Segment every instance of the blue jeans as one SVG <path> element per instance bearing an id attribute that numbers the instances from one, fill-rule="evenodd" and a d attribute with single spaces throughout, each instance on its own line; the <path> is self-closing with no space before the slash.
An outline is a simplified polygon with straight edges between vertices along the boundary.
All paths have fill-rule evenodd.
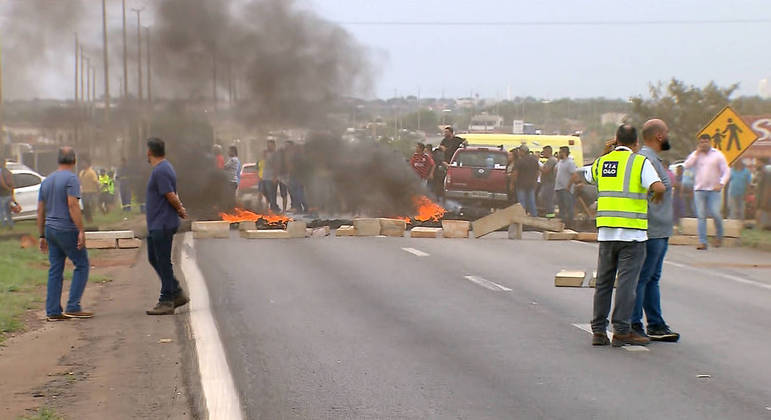
<path id="1" fill-rule="evenodd" d="M 123 211 L 131 212 L 131 200 L 132 196 L 130 183 L 126 180 L 121 180 L 119 184 L 119 189 L 120 195 Z"/>
<path id="2" fill-rule="evenodd" d="M 89 262 L 86 248 L 77 249 L 78 231 L 62 231 L 47 227 L 45 233 L 49 249 L 48 254 L 50 263 L 47 286 L 46 309 L 47 316 L 62 315 L 61 299 L 63 280 L 63 273 L 66 258 L 70 259 L 75 267 L 71 284 L 69 297 L 66 307 L 66 312 L 77 312 L 81 311 L 80 301 L 88 280 L 89 268 Z"/>
<path id="3" fill-rule="evenodd" d="M 574 198 L 571 192 L 565 189 L 561 189 L 556 191 L 556 192 L 560 214 L 560 217 L 565 224 L 571 227 L 573 222 L 574 216 Z"/>
<path id="4" fill-rule="evenodd" d="M 271 211 L 276 212 L 281 211 L 277 204 L 277 193 L 276 191 L 277 187 L 277 183 L 271 180 L 260 180 L 260 187 L 263 194 L 268 202 L 269 207 Z"/>
<path id="5" fill-rule="evenodd" d="M 288 185 L 289 193 L 291 198 L 292 206 L 299 211 L 304 212 L 308 211 L 308 207 L 305 201 L 304 191 L 304 187 L 302 183 L 298 180 L 291 177 Z"/>
<path id="6" fill-rule="evenodd" d="M 696 207 L 698 220 L 698 231 L 700 243 L 707 244 L 707 217 L 713 218 L 715 225 L 718 239 L 723 237 L 723 230 L 722 217 L 720 213 L 721 201 L 721 191 L 707 191 L 699 190 L 694 192 L 694 199 Z"/>
<path id="7" fill-rule="evenodd" d="M 517 190 L 517 198 L 519 202 L 525 209 L 530 216 L 537 217 L 537 210 L 535 198 L 535 192 L 534 188 L 524 189 L 526 188 L 519 187 Z"/>
<path id="8" fill-rule="evenodd" d="M 147 238 L 148 248 L 148 259 L 150 264 L 154 269 L 158 275 L 161 281 L 161 291 L 159 301 L 164 302 L 172 301 L 181 291 L 180 285 L 174 274 L 171 259 L 173 239 L 177 229 L 172 229 L 150 230 Z"/>
<path id="9" fill-rule="evenodd" d="M 0 199 L 0 226 L 4 226 L 7 224 L 9 228 L 13 229 L 14 223 L 10 208 L 10 204 L 12 200 L 12 196 L 2 196 Z"/>
<path id="10" fill-rule="evenodd" d="M 647 328 L 662 328 L 667 325 L 661 315 L 660 292 L 659 286 L 663 263 L 668 247 L 668 238 L 657 238 L 646 241 L 646 257 L 641 270 L 636 290 L 636 301 L 631 321 L 631 325 L 642 325 L 643 310 L 647 320 Z"/>

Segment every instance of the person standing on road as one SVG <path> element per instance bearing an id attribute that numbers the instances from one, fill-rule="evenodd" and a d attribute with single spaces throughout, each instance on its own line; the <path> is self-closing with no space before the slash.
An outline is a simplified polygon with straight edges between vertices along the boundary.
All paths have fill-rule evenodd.
<path id="1" fill-rule="evenodd" d="M 660 202 L 666 189 L 650 161 L 642 155 L 634 153 L 637 143 L 637 133 L 635 128 L 628 124 L 623 124 L 617 129 L 615 150 L 597 159 L 590 170 L 585 172 L 586 182 L 596 183 L 599 195 L 596 222 L 598 229 L 599 255 L 591 326 L 593 332 L 592 345 L 599 346 L 611 344 L 606 332 L 614 285 L 617 280 L 615 303 L 612 316 L 613 332 L 612 344 L 616 348 L 627 344 L 646 345 L 650 340 L 631 329 L 630 322 L 635 304 L 635 292 L 642 265 L 645 259 L 648 222 L 648 192 L 653 191 L 653 203 Z"/>
<path id="2" fill-rule="evenodd" d="M 550 218 L 555 217 L 554 210 L 555 183 L 556 177 L 556 166 L 559 160 L 554 156 L 552 147 L 548 145 L 545 145 L 541 153 L 541 157 L 546 159 L 541 168 L 541 199 L 546 212 L 545 217 Z"/>
<path id="3" fill-rule="evenodd" d="M 71 318 L 90 318 L 95 314 L 81 310 L 81 299 L 87 283 L 89 271 L 89 261 L 85 243 L 85 235 L 83 221 L 79 203 L 80 197 L 80 184 L 74 172 L 76 161 L 75 151 L 70 147 L 61 147 L 58 156 L 58 169 L 44 180 L 39 189 L 37 215 L 37 225 L 40 236 L 40 250 L 48 253 L 50 266 L 48 274 L 46 304 L 47 321 L 59 321 Z M 61 301 L 63 274 L 66 258 L 70 259 L 75 267 L 70 287 L 69 298 L 64 312 L 62 312 Z"/>
<path id="4" fill-rule="evenodd" d="M 11 208 L 12 204 L 14 201 L 14 186 L 12 173 L 7 168 L 5 158 L 0 155 L 0 222 L 2 226 L 8 226 L 8 229 L 13 230 L 14 224 Z"/>
<path id="5" fill-rule="evenodd" d="M 529 149 L 527 145 L 523 144 L 518 149 L 519 158 L 514 167 L 513 174 L 518 202 L 522 205 L 530 216 L 537 217 L 537 210 L 535 198 L 535 192 L 539 170 L 539 164 L 537 158 L 533 155 L 529 153 Z"/>
<path id="6" fill-rule="evenodd" d="M 431 156 L 425 150 L 425 145 L 422 143 L 417 143 L 415 152 L 410 159 L 410 165 L 420 178 L 423 185 L 427 185 L 429 179 L 433 178 L 434 170 L 434 162 Z"/>
<path id="7" fill-rule="evenodd" d="M 648 223 L 645 259 L 643 263 L 636 291 L 636 300 L 631 322 L 631 329 L 641 336 L 647 336 L 653 341 L 662 341 L 675 342 L 679 340 L 680 335 L 672 331 L 663 319 L 660 298 L 660 289 L 659 285 L 662 272 L 663 263 L 668 247 L 668 241 L 673 232 L 673 187 L 667 166 L 663 164 L 658 154 L 671 148 L 668 136 L 668 127 L 662 120 L 653 119 L 646 122 L 643 126 L 642 133 L 644 144 L 638 153 L 646 158 L 653 166 L 666 189 L 660 203 L 648 203 Z M 647 321 L 647 326 L 644 331 L 642 323 L 643 310 Z"/>
<path id="8" fill-rule="evenodd" d="M 160 278 L 161 282 L 161 290 L 158 303 L 152 309 L 145 311 L 149 315 L 167 315 L 174 314 L 175 308 L 187 304 L 189 299 L 182 289 L 174 274 L 171 258 L 173 239 L 180 223 L 180 218 L 187 218 L 187 213 L 177 194 L 177 185 L 176 174 L 173 167 L 165 158 L 165 143 L 161 139 L 153 137 L 147 140 L 147 153 L 148 161 L 153 168 L 147 185 L 146 198 L 146 220 L 148 232 L 147 240 L 148 260 Z"/>
<path id="9" fill-rule="evenodd" d="M 719 151 L 711 146 L 711 138 L 706 134 L 700 136 L 696 150 L 690 154 L 684 163 L 685 168 L 693 168 L 694 174 L 694 197 L 698 220 L 698 231 L 700 244 L 697 250 L 708 250 L 707 235 L 707 217 L 713 218 L 715 224 L 717 236 L 714 246 L 718 247 L 722 246 L 723 230 L 722 217 L 720 213 L 721 201 L 721 191 L 730 178 L 730 172 L 724 155 Z"/>
<path id="10" fill-rule="evenodd" d="M 93 215 L 97 207 L 99 200 L 100 183 L 96 172 L 93 168 L 89 158 L 84 158 L 83 163 L 84 169 L 80 170 L 78 177 L 81 185 L 82 200 L 85 219 L 89 223 L 93 221 Z"/>
<path id="11" fill-rule="evenodd" d="M 444 137 L 439 145 L 444 146 L 445 150 L 445 155 L 444 162 L 451 162 L 453 157 L 455 153 L 460 147 L 466 143 L 466 141 L 459 137 L 455 136 L 454 130 L 451 126 L 447 126 L 444 130 Z"/>
<path id="12" fill-rule="evenodd" d="M 125 212 L 131 212 L 131 200 L 132 196 L 131 191 L 131 170 L 128 165 L 125 157 L 121 157 L 121 165 L 118 169 L 116 175 L 116 179 L 118 183 L 120 197 L 121 201 L 122 209 Z"/>
<path id="13" fill-rule="evenodd" d="M 730 181 L 728 185 L 728 196 L 729 218 L 743 221 L 745 217 L 745 203 L 747 188 L 751 182 L 752 176 L 750 172 L 746 167 L 741 159 L 738 159 L 731 169 Z"/>
<path id="14" fill-rule="evenodd" d="M 260 187 L 268 203 L 269 209 L 271 212 L 278 213 L 280 209 L 277 204 L 277 199 L 276 194 L 278 178 L 277 167 L 276 141 L 271 139 L 267 141 L 267 148 L 263 153 L 264 160 L 263 171 L 263 175 L 260 182 Z"/>
<path id="15" fill-rule="evenodd" d="M 569 158 L 570 152 L 569 147 L 565 146 L 561 146 L 559 150 L 559 160 L 555 167 L 556 174 L 554 187 L 557 198 L 561 218 L 567 227 L 573 227 L 574 211 L 574 198 L 572 192 L 572 186 L 577 180 L 577 169 L 574 161 Z"/>
<path id="16" fill-rule="evenodd" d="M 228 207 L 233 207 L 235 203 L 236 192 L 239 184 L 240 172 L 241 164 L 238 155 L 237 146 L 229 146 L 228 151 L 228 158 L 223 167 L 225 174 L 228 187 Z"/>
<path id="17" fill-rule="evenodd" d="M 436 196 L 440 201 L 444 199 L 444 184 L 449 164 L 445 159 L 445 146 L 440 145 L 432 150 L 432 158 L 435 164 L 434 176 L 432 182 L 432 190 Z"/>

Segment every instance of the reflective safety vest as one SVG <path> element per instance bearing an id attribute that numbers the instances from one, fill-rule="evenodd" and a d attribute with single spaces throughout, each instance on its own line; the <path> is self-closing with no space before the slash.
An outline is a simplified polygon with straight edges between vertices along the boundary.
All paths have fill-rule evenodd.
<path id="1" fill-rule="evenodd" d="M 109 175 L 105 174 L 106 175 L 102 175 L 98 178 L 100 186 L 100 190 L 103 192 L 106 192 L 110 194 L 114 194 L 114 180 Z"/>
<path id="2" fill-rule="evenodd" d="M 598 189 L 598 203 L 596 217 L 596 227 L 625 228 L 647 230 L 647 208 L 648 204 L 647 191 L 642 185 L 642 173 L 643 165 L 646 159 L 644 156 L 625 150 L 616 150 L 597 159 L 592 166 L 593 173 Z"/>

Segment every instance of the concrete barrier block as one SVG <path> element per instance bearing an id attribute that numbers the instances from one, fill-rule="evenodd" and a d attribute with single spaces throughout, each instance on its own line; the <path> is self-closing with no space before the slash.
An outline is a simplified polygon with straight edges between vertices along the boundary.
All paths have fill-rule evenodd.
<path id="1" fill-rule="evenodd" d="M 353 220 L 353 224 L 356 231 L 356 236 L 376 236 L 380 235 L 381 228 L 380 221 L 374 218 L 358 218 Z"/>
<path id="2" fill-rule="evenodd" d="M 312 230 L 311 238 L 312 237 L 317 238 L 329 236 L 331 231 L 330 227 L 328 226 L 323 226 Z"/>
<path id="3" fill-rule="evenodd" d="M 350 225 L 342 225 L 336 230 L 335 235 L 337 237 L 352 236 L 356 236 L 356 230 L 354 226 Z"/>
<path id="4" fill-rule="evenodd" d="M 416 227 L 410 230 L 410 238 L 437 238 L 442 232 L 441 228 L 420 227 Z"/>
<path id="5" fill-rule="evenodd" d="M 555 275 L 554 281 L 555 287 L 582 287 L 583 282 L 586 275 L 585 271 L 579 271 L 563 270 Z"/>
<path id="6" fill-rule="evenodd" d="M 523 231 L 523 225 L 520 223 L 516 223 L 509 225 L 508 232 L 508 239 L 513 239 L 520 240 L 522 239 Z"/>
<path id="7" fill-rule="evenodd" d="M 239 222 L 239 231 L 251 230 L 255 230 L 257 229 L 255 221 L 241 221 L 243 222 Z"/>
<path id="8" fill-rule="evenodd" d="M 267 230 L 252 230 L 242 231 L 240 236 L 246 239 L 291 239 L 290 233 L 286 230 L 272 229 Z"/>
<path id="9" fill-rule="evenodd" d="M 403 237 L 406 229 L 406 221 L 398 219 L 379 218 L 378 220 L 380 223 L 380 234 L 385 236 L 396 237 Z"/>
<path id="10" fill-rule="evenodd" d="M 565 226 L 563 222 L 559 219 L 549 218 L 534 217 L 528 216 L 522 216 L 516 218 L 516 223 L 521 223 L 527 226 L 538 229 L 559 232 L 563 230 Z"/>
<path id="11" fill-rule="evenodd" d="M 193 221 L 191 228 L 193 232 L 193 237 L 197 239 L 212 238 L 230 238 L 230 222 L 224 221 Z"/>
<path id="12" fill-rule="evenodd" d="M 674 245 L 697 246 L 700 244 L 698 236 L 690 235 L 674 235 L 669 238 L 669 245 Z M 727 247 L 736 247 L 740 246 L 741 242 L 738 238 L 724 237 L 723 239 L 722 246 Z M 708 245 L 712 246 L 711 239 Z"/>
<path id="13" fill-rule="evenodd" d="M 470 221 L 454 220 L 442 220 L 442 236 L 445 238 L 468 238 L 471 225 Z"/>
<path id="14" fill-rule="evenodd" d="M 743 222 L 739 220 L 728 219 L 723 221 L 724 237 L 730 237 L 737 238 L 741 236 L 741 232 L 743 229 Z M 698 235 L 698 219 L 694 218 L 681 218 L 681 233 L 684 235 Z M 710 219 L 707 219 L 707 236 L 717 236 L 716 229 L 714 225 L 714 220 Z"/>
<path id="15" fill-rule="evenodd" d="M 576 239 L 578 233 L 570 229 L 566 229 L 560 232 L 553 232 L 549 231 L 543 232 L 543 240 L 571 240 Z"/>
<path id="16" fill-rule="evenodd" d="M 111 238 L 113 239 L 90 239 L 86 238 L 86 249 L 113 249 L 117 247 L 117 239 Z"/>
<path id="17" fill-rule="evenodd" d="M 130 249 L 137 248 L 141 247 L 142 243 L 143 242 L 139 239 L 133 238 L 129 239 L 121 238 L 117 240 L 118 248 L 125 249 Z"/>
<path id="18" fill-rule="evenodd" d="M 97 231 L 85 232 L 86 240 L 93 239 L 91 240 L 112 239 L 131 239 L 135 237 L 134 232 L 129 230 L 124 231 Z"/>
<path id="19" fill-rule="evenodd" d="M 594 232 L 577 232 L 576 238 L 575 239 L 580 241 L 589 242 L 597 242 L 598 233 Z"/>
<path id="20" fill-rule="evenodd" d="M 522 218 L 526 216 L 524 208 L 520 204 L 516 204 L 509 207 L 496 211 L 489 215 L 475 221 L 471 223 L 474 237 L 477 238 L 488 234 L 502 228 L 518 222 L 518 218 Z"/>
<path id="21" fill-rule="evenodd" d="M 292 238 L 304 238 L 307 236 L 306 233 L 307 226 L 306 222 L 302 221 L 289 221 L 287 224 L 287 230 Z"/>

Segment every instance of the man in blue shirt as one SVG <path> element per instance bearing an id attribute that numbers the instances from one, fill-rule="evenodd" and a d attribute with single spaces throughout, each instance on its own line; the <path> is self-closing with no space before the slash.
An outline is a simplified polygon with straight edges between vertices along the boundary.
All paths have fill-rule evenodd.
<path id="1" fill-rule="evenodd" d="M 174 275 L 171 260 L 173 238 L 180 224 L 179 218 L 186 218 L 187 214 L 176 192 L 176 175 L 172 166 L 165 158 L 165 143 L 160 138 L 150 138 L 147 142 L 148 149 L 147 153 L 148 161 L 153 168 L 147 185 L 146 202 L 146 219 L 148 231 L 148 260 L 159 276 L 161 281 L 161 291 L 159 301 L 155 307 L 145 312 L 149 315 L 164 315 L 173 314 L 176 307 L 182 306 L 189 302 L 189 298 L 183 291 Z"/>
<path id="2" fill-rule="evenodd" d="M 745 200 L 747 188 L 751 181 L 751 173 L 746 167 L 741 159 L 738 159 L 731 170 L 730 180 L 728 187 L 728 195 L 729 219 L 744 220 L 745 212 Z"/>
<path id="3" fill-rule="evenodd" d="M 89 262 L 85 244 L 85 236 L 82 216 L 79 203 L 80 195 L 80 186 L 78 178 L 74 172 L 76 157 L 74 150 L 69 147 L 63 147 L 59 150 L 58 161 L 58 170 L 47 177 L 40 186 L 37 213 L 37 225 L 40 236 L 40 250 L 48 253 L 50 265 L 48 275 L 46 305 L 47 321 L 58 321 L 73 318 L 91 318 L 94 313 L 82 311 L 80 303 L 88 278 Z M 62 313 L 61 300 L 64 267 L 66 258 L 70 259 L 75 266 L 66 310 Z"/>

